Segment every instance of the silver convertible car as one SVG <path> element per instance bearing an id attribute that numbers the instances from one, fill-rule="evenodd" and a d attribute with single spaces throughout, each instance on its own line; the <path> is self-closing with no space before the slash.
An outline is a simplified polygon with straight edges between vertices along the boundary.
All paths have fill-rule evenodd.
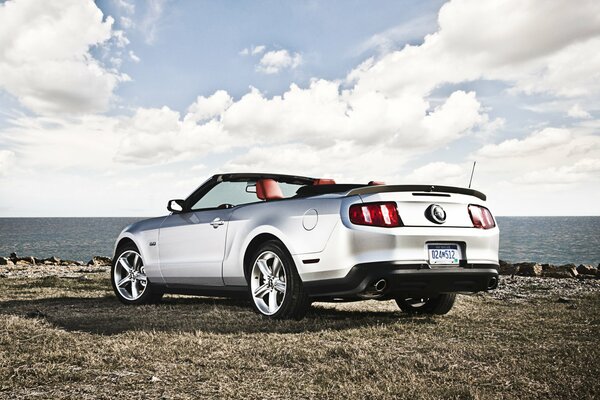
<path id="1" fill-rule="evenodd" d="M 165 293 L 191 294 L 211 296 L 244 296 L 250 299 L 257 312 L 271 318 L 303 318 L 312 301 L 348 301 L 366 299 L 395 300 L 401 310 L 411 313 L 446 314 L 452 307 L 457 293 L 472 293 L 496 288 L 498 281 L 498 261 L 499 231 L 492 215 L 485 205 L 486 196 L 476 190 L 444 186 L 408 185 L 386 185 L 381 182 L 362 184 L 337 184 L 334 180 L 274 174 L 233 173 L 212 176 L 184 200 L 168 201 L 169 215 L 140 221 L 125 228 L 117 239 L 111 274 L 112 285 L 119 300 L 126 304 L 142 304 L 158 302 Z"/>

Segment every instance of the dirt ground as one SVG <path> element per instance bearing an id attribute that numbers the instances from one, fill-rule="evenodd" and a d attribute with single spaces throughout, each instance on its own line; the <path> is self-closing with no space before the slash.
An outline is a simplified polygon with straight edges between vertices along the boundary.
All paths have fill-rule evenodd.
<path id="1" fill-rule="evenodd" d="M 600 398 L 600 285 L 595 281 L 562 280 L 545 278 L 502 278 L 500 289 L 492 293 L 460 297 L 454 309 L 447 316 L 413 317 L 402 314 L 393 301 L 374 301 L 338 304 L 316 303 L 303 321 L 269 321 L 254 313 L 245 301 L 198 297 L 166 296 L 162 305 L 131 307 L 121 305 L 111 293 L 107 271 L 69 272 L 69 276 L 0 277 L 0 399 L 75 398 L 81 399 L 144 398 L 184 399 L 199 398 L 303 398 L 325 399 L 384 398 L 428 399 L 447 398 L 487 399 L 561 398 Z"/>

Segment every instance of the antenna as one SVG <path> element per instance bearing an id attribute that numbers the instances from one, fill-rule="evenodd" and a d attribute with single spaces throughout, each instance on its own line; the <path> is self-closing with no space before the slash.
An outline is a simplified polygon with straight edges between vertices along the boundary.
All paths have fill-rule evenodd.
<path id="1" fill-rule="evenodd" d="M 476 164 L 476 160 L 475 162 L 474 160 L 471 174 L 468 188 L 471 188 L 472 181 L 473 177 Z"/>

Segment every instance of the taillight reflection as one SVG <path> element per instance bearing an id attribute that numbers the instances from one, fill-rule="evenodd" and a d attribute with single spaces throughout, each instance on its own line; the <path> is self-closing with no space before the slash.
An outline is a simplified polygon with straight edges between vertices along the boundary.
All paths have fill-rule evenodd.
<path id="1" fill-rule="evenodd" d="M 350 221 L 354 224 L 361 225 L 384 227 L 398 227 L 402 225 L 395 202 L 386 202 L 382 203 L 372 203 L 356 204 L 351 206 L 349 212 Z"/>
<path id="2" fill-rule="evenodd" d="M 474 227 L 482 229 L 490 229 L 496 226 L 495 222 L 491 213 L 488 209 L 482 206 L 474 205 L 469 205 L 468 210 Z"/>

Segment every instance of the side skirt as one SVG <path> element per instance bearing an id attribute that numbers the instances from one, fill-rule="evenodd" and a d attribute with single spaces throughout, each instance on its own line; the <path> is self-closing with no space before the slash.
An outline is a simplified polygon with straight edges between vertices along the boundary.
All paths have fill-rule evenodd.
<path id="1" fill-rule="evenodd" d="M 193 295 L 200 296 L 224 297 L 231 298 L 244 298 L 248 296 L 248 290 L 247 286 L 226 286 L 218 287 L 214 286 L 182 285 L 176 284 L 178 285 L 157 285 L 157 289 L 164 291 L 164 293 L 171 294 Z"/>

